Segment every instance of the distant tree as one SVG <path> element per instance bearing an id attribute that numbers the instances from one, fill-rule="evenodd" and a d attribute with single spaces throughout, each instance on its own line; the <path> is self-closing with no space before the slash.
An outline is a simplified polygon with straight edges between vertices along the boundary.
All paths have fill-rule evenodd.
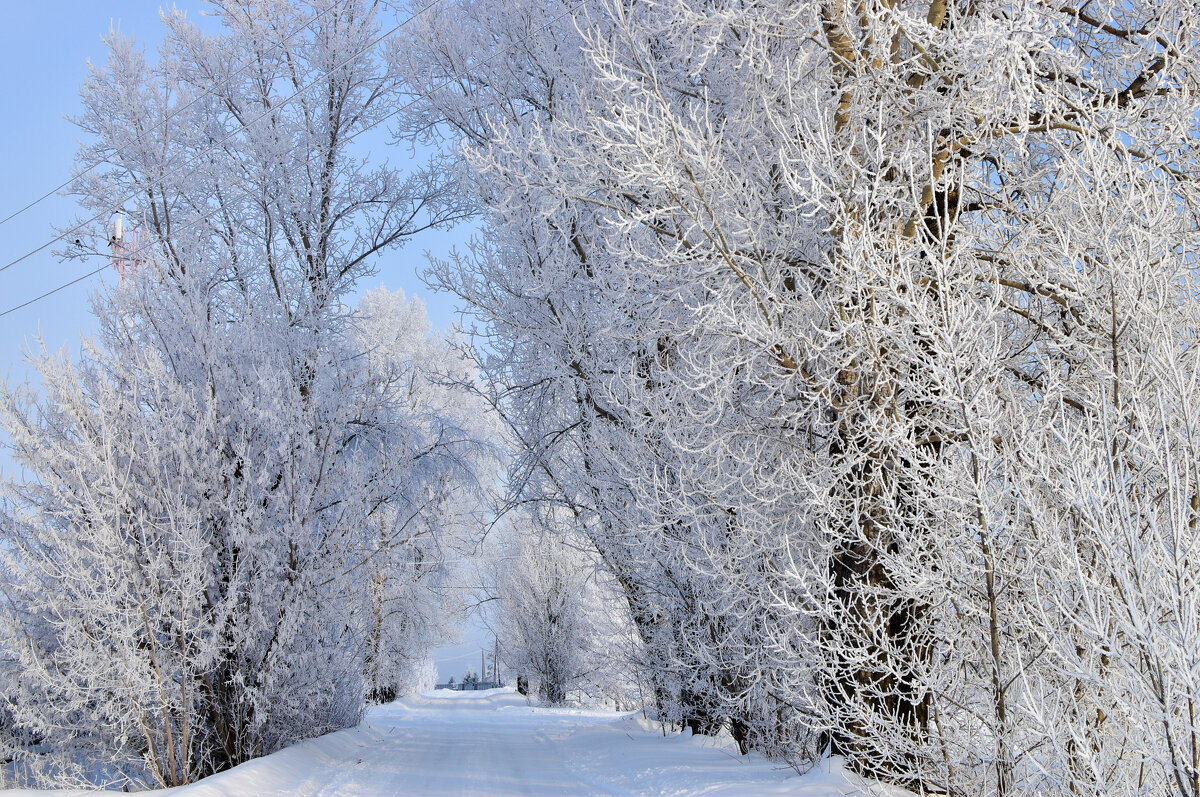
<path id="1" fill-rule="evenodd" d="M 580 692 L 594 699 L 606 698 L 622 704 L 626 699 L 631 679 L 631 659 L 627 648 L 629 631 L 624 614 L 613 609 L 621 604 L 615 589 L 605 588 L 610 582 L 593 555 L 589 555 L 587 539 L 558 534 L 537 522 L 526 528 L 510 527 L 484 567 L 483 577 L 485 589 L 493 599 L 489 604 L 488 619 L 499 640 L 501 656 L 507 668 L 521 673 L 518 682 L 536 690 L 538 698 L 548 705 L 562 705 L 571 692 Z"/>

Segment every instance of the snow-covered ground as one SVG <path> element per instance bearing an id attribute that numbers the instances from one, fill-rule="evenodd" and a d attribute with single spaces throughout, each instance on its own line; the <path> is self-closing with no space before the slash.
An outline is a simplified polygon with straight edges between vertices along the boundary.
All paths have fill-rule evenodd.
<path id="1" fill-rule="evenodd" d="M 731 742 L 676 734 L 667 736 L 639 713 L 536 708 L 510 688 L 483 692 L 437 692 L 373 708 L 360 727 L 309 740 L 192 785 L 159 793 L 173 797 L 216 797 L 420 795 L 694 795 L 769 795 L 902 797 L 907 792 L 866 783 L 828 763 L 803 776 L 757 756 L 739 756 Z"/>

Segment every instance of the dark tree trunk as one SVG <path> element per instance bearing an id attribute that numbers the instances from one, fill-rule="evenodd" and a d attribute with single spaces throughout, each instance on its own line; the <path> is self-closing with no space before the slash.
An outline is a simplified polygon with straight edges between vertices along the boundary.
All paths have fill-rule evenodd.
<path id="1" fill-rule="evenodd" d="M 848 445 L 844 433 L 834 452 L 837 457 L 853 451 L 857 461 L 849 463 L 847 484 L 833 488 L 850 499 L 843 505 L 854 509 L 835 522 L 841 528 L 827 567 L 836 603 L 822 630 L 833 657 L 822 691 L 833 716 L 839 720 L 828 738 L 832 754 L 845 756 L 853 769 L 867 775 L 915 785 L 908 776 L 915 771 L 913 756 L 928 731 L 930 698 L 920 681 L 932 654 L 925 603 L 902 592 L 895 581 L 889 560 L 920 540 L 919 485 L 904 483 L 909 463 L 889 450 L 867 451 L 865 437 L 857 438 L 858 446 Z M 882 751 L 877 728 L 865 717 L 872 716 L 898 730 L 908 749 Z"/>

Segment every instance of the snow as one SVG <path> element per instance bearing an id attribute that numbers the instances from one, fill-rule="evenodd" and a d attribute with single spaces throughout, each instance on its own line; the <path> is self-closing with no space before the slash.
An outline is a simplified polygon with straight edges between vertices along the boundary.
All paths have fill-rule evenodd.
<path id="1" fill-rule="evenodd" d="M 478 692 L 435 692 L 373 708 L 360 726 L 300 743 L 191 785 L 162 791 L 172 797 L 237 797 L 369 795 L 672 795 L 763 795 L 904 797 L 908 792 L 867 782 L 843 771 L 835 759 L 802 776 L 760 756 L 739 756 L 731 740 L 676 734 L 664 736 L 659 725 L 640 714 L 592 710 L 539 708 L 510 688 Z M 13 792 L 13 797 L 52 794 L 48 792 Z"/>

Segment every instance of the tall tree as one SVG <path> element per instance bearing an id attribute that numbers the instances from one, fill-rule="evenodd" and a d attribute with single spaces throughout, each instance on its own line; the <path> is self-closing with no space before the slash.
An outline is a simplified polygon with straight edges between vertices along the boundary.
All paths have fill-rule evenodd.
<path id="1" fill-rule="evenodd" d="M 459 217 L 442 178 L 425 169 L 406 174 L 363 158 L 353 139 L 385 119 L 399 97 L 396 75 L 383 59 L 376 3 L 335 0 L 302 4 L 248 0 L 213 4 L 224 29 L 209 37 L 175 13 L 165 15 L 168 36 L 153 65 L 129 40 L 113 35 L 109 62 L 85 83 L 78 192 L 85 208 L 104 219 L 80 245 L 125 260 L 123 283 L 95 301 L 101 333 L 76 367 L 53 357 L 39 361 L 49 389 L 45 398 L 19 390 L 5 393 L 3 420 L 32 479 L 8 485 L 3 526 L 6 641 L 19 657 L 11 703 L 19 721 L 68 759 L 74 742 L 111 764 L 109 777 L 177 785 L 359 719 L 366 693 L 399 686 L 403 673 L 379 664 L 400 639 L 425 644 L 421 560 L 470 503 L 468 486 L 489 458 L 488 422 L 469 401 L 456 405 L 440 386 L 470 376 L 450 343 L 430 340 L 422 312 L 376 296 L 357 317 L 344 304 L 357 279 L 373 272 L 375 257 L 428 226 Z M 136 234 L 112 241 L 107 214 L 120 203 Z"/>

